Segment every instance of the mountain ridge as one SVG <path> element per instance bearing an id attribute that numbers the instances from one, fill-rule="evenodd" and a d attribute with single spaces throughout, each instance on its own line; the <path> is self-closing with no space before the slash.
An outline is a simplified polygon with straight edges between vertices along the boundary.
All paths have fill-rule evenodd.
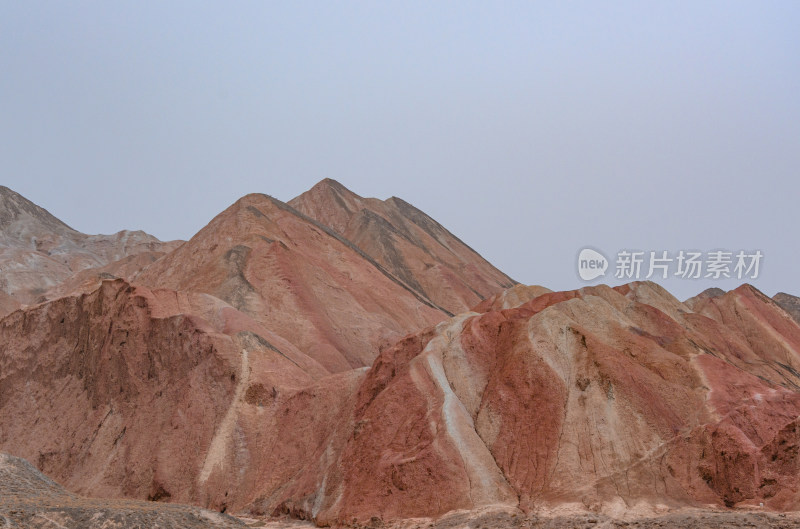
<path id="1" fill-rule="evenodd" d="M 97 280 L 101 274 L 113 274 L 116 270 L 115 264 L 135 255 L 149 254 L 154 257 L 159 257 L 179 245 L 181 241 L 164 242 L 140 230 L 123 230 L 110 235 L 87 235 L 72 228 L 46 210 L 5 186 L 0 187 L 0 284 L 4 300 L 0 304 L 0 316 L 20 307 L 50 299 L 59 295 L 49 291 L 57 291 L 59 286 L 79 276 L 85 281 Z M 97 270 L 93 275 L 89 270 Z"/>
<path id="2" fill-rule="evenodd" d="M 488 296 L 506 288 L 512 287 L 516 282 L 495 268 L 464 242 L 422 211 L 396 196 L 385 200 L 361 197 L 335 180 L 324 179 L 304 193 L 289 201 L 289 205 L 324 224 L 354 243 L 398 278 L 451 314 L 462 312 Z"/>

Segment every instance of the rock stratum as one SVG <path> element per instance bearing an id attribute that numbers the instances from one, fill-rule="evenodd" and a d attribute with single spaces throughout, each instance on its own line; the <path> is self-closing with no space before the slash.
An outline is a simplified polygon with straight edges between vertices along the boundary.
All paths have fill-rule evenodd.
<path id="1" fill-rule="evenodd" d="M 333 181 L 324 181 L 288 204 L 266 195 L 244 196 L 188 241 L 160 255 L 136 252 L 117 260 L 130 273 L 102 276 L 91 266 L 49 285 L 51 296 L 0 318 L 0 451 L 24 458 L 72 492 L 100 499 L 122 498 L 191 504 L 219 511 L 300 518 L 320 524 L 374 524 L 378 520 L 435 519 L 452 512 L 576 513 L 658 513 L 677 508 L 798 510 L 800 501 L 800 326 L 791 313 L 796 298 L 783 294 L 771 299 L 747 284 L 730 292 L 709 291 L 682 303 L 653 282 L 561 292 L 514 283 L 430 218 L 398 199 L 363 199 Z M 66 230 L 50 220 L 42 230 Z"/>

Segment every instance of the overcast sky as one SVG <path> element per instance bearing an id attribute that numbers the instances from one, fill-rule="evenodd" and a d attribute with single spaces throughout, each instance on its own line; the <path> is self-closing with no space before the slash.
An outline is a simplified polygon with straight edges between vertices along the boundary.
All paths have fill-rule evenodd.
<path id="1" fill-rule="evenodd" d="M 79 230 L 94 234 L 141 228 L 163 239 L 188 238 L 241 195 L 261 191 L 286 201 L 328 176 L 364 196 L 400 196 L 430 214 L 516 280 L 562 290 L 583 285 L 576 272 L 576 253 L 586 245 L 602 250 L 613 262 L 618 250 L 761 250 L 764 255 L 756 285 L 770 295 L 780 290 L 800 294 L 799 252 L 796 233 L 800 162 L 800 2 L 445 2 L 29 2 L 1 1 L 0 6 L 0 180 Z M 741 281 L 675 280 L 663 284 L 682 299 L 712 285 L 730 289 Z M 603 282 L 619 284 L 610 269 Z"/>

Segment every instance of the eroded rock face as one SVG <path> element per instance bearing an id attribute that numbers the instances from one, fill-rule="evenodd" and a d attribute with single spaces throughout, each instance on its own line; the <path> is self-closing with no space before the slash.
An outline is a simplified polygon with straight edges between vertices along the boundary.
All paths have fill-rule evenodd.
<path id="1" fill-rule="evenodd" d="M 310 420 L 292 429 L 270 428 L 269 417 L 283 413 L 298 391 L 310 392 L 316 381 L 328 377 L 328 371 L 287 342 L 230 306 L 211 296 L 135 287 L 121 280 L 106 281 L 93 293 L 67 297 L 16 312 L 0 321 L 0 343 L 4 344 L 0 364 L 0 447 L 5 451 L 27 459 L 71 490 L 92 496 L 155 499 L 202 504 L 219 509 L 257 499 L 251 494 L 266 463 L 284 467 L 287 472 L 305 464 L 305 459 L 279 464 L 265 455 L 277 438 L 314 428 Z M 355 371 L 330 386 L 331 398 L 321 398 L 316 405 L 332 409 L 338 391 L 345 398 L 354 391 L 347 382 L 361 376 Z M 291 475 L 273 471 L 271 477 L 288 481 Z M 307 434 L 309 444 L 318 440 L 311 434 Z M 296 420 L 299 412 L 292 410 L 291 419 Z M 310 414 L 315 407 L 309 404 L 305 413 Z"/>
<path id="2" fill-rule="evenodd" d="M 7 312 L 24 307 L 0 320 L 0 448 L 29 460 L 74 491 L 95 496 L 190 502 L 218 509 L 250 509 L 314 514 L 322 508 L 327 482 L 341 470 L 335 464 L 354 428 L 353 413 L 359 385 L 378 352 L 406 334 L 442 321 L 450 313 L 334 230 L 266 195 L 248 195 L 226 210 L 187 243 L 170 245 L 131 231 L 107 237 L 80 234 L 34 204 L 4 188 L 1 215 L 4 251 L 20 270 L 3 269 L 3 277 L 12 294 L 0 293 L 0 308 Z"/>
<path id="3" fill-rule="evenodd" d="M 515 307 L 502 308 L 513 298 L 524 300 L 534 290 L 518 291 L 400 340 L 379 355 L 372 367 L 335 374 L 248 315 L 210 295 L 148 289 L 118 280 L 104 282 L 96 292 L 63 298 L 17 312 L 0 321 L 0 341 L 5 347 L 0 368 L 0 449 L 27 457 L 74 491 L 93 495 L 189 502 L 219 510 L 291 515 L 327 523 L 437 516 L 455 510 L 499 506 L 531 512 L 565 507 L 616 513 L 644 505 L 741 507 L 761 503 L 772 509 L 797 509 L 800 498 L 796 477 L 800 471 L 800 326 L 770 299 L 748 285 L 708 300 L 696 313 L 652 283 L 540 293 Z"/>
<path id="4" fill-rule="evenodd" d="M 378 199 L 361 197 L 334 180 L 326 179 L 288 203 L 294 208 L 328 226 L 355 244 L 412 289 L 452 314 L 463 312 L 484 299 L 517 283 L 498 270 L 463 242 L 430 217 L 410 204 L 396 197 L 383 201 Z"/>
<path id="5" fill-rule="evenodd" d="M 616 512 L 640 504 L 741 506 L 762 503 L 776 509 L 797 509 L 800 438 L 799 413 L 800 326 L 753 287 L 745 286 L 711 300 L 702 313 L 694 313 L 655 284 L 643 283 L 613 289 L 602 286 L 571 292 L 545 293 L 515 308 L 461 315 L 383 352 L 361 385 L 353 418 L 356 429 L 341 453 L 338 479 L 329 479 L 319 521 L 366 519 L 376 513 L 383 517 L 434 516 L 455 509 L 473 509 L 495 504 L 515 505 L 526 511 L 565 505 Z"/>

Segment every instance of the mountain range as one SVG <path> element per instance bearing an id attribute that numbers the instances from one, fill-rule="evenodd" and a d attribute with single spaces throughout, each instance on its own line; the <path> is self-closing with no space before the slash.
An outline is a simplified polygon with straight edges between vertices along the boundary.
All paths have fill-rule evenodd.
<path id="1" fill-rule="evenodd" d="M 107 235 L 84 235 L 8 188 L 0 188 L 0 451 L 25 459 L 73 493 L 100 499 L 178 503 L 253 516 L 288 516 L 330 525 L 410 519 L 495 508 L 523 514 L 568 511 L 617 514 L 687 508 L 796 510 L 800 505 L 800 299 L 782 292 L 771 299 L 748 284 L 728 292 L 712 289 L 682 302 L 653 282 L 559 292 L 516 283 L 432 218 L 400 198 L 364 198 L 328 178 L 287 203 L 261 193 L 243 196 L 187 241 L 163 242 L 139 230 Z"/>

